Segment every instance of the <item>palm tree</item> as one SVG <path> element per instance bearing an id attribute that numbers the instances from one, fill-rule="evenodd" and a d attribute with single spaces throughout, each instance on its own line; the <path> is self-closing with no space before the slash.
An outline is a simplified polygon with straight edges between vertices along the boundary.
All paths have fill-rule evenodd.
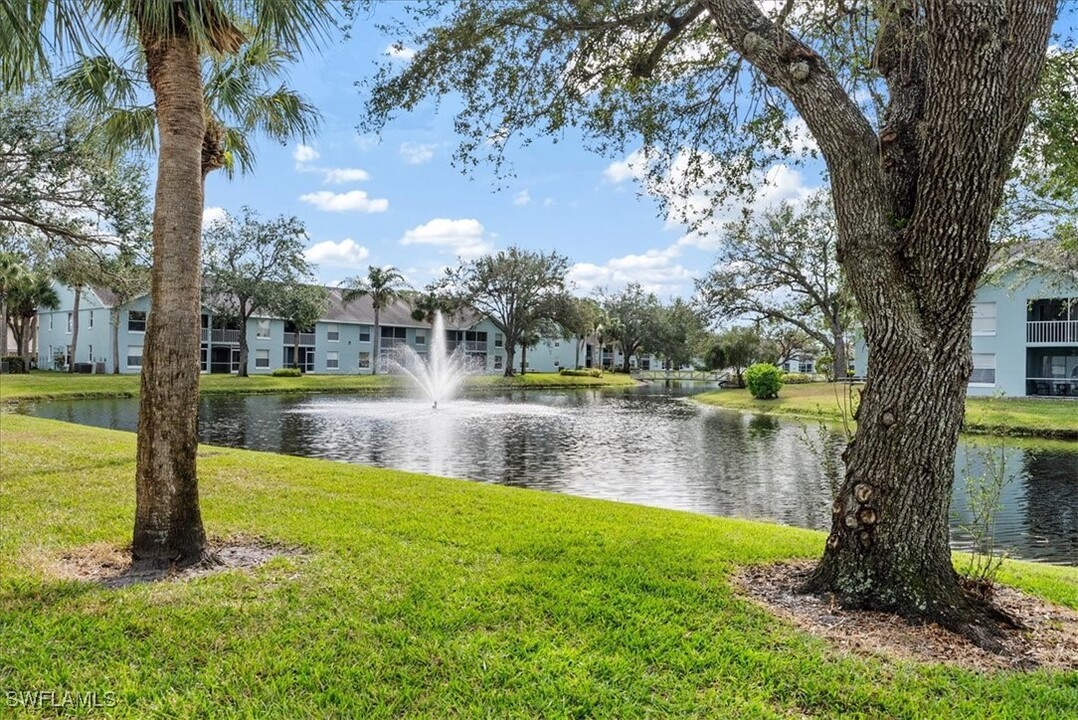
<path id="1" fill-rule="evenodd" d="M 380 356 L 380 311 L 402 295 L 408 287 L 401 273 L 392 266 L 378 267 L 369 265 L 367 277 L 358 276 L 345 281 L 351 287 L 342 293 L 343 302 L 348 303 L 360 297 L 370 296 L 374 310 L 373 351 L 372 375 L 377 373 Z"/>
<path id="2" fill-rule="evenodd" d="M 157 176 L 153 222 L 152 310 L 148 319 L 140 397 L 136 475 L 136 513 L 132 550 L 133 562 L 143 566 L 190 565 L 206 559 L 206 537 L 199 509 L 196 467 L 200 337 L 192 329 L 201 326 L 201 228 L 205 177 L 210 171 L 226 165 L 225 131 L 207 111 L 202 65 L 207 57 L 234 57 L 249 40 L 297 51 L 305 39 L 322 37 L 336 12 L 329 0 L 178 0 L 173 2 L 94 0 L 78 3 L 31 0 L 19 9 L 12 3 L 0 4 L 0 81 L 5 89 L 19 89 L 47 72 L 54 53 L 89 47 L 102 54 L 117 46 L 141 58 L 154 102 L 158 144 Z"/>
<path id="3" fill-rule="evenodd" d="M 57 309 L 61 304 L 50 277 L 46 273 L 29 271 L 22 274 L 16 282 L 11 285 L 9 292 L 9 314 L 8 323 L 16 340 L 17 354 L 23 358 L 24 366 L 28 368 L 30 363 L 30 342 L 35 333 L 38 313 L 43 309 Z M 5 336 L 7 332 L 6 326 L 4 332 Z"/>
<path id="4" fill-rule="evenodd" d="M 8 355 L 8 296 L 12 289 L 23 277 L 25 270 L 17 255 L 7 252 L 0 252 L 0 358 Z"/>

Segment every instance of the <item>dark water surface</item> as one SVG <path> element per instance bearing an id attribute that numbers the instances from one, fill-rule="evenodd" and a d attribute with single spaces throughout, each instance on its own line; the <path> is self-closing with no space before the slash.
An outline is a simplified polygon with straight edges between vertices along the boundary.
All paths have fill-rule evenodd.
<path id="1" fill-rule="evenodd" d="M 480 394 L 443 404 L 435 411 L 425 402 L 403 398 L 280 395 L 210 396 L 201 401 L 200 438 L 207 443 L 337 460 L 717 515 L 743 517 L 817 529 L 829 527 L 830 486 L 819 461 L 804 440 L 818 437 L 817 427 L 796 420 L 713 409 L 691 402 L 690 391 L 655 387 L 632 391 L 521 391 Z M 1008 448 L 1005 464 L 1009 478 L 994 528 L 995 541 L 1016 557 L 1078 566 L 1078 446 L 1035 449 Z M 107 428 L 135 430 L 138 401 L 117 399 L 43 403 L 29 408 L 33 415 Z M 956 548 L 969 548 L 968 513 L 962 478 L 965 469 L 976 474 L 984 472 L 984 453 L 992 444 L 962 442 L 957 463 L 952 541 Z"/>

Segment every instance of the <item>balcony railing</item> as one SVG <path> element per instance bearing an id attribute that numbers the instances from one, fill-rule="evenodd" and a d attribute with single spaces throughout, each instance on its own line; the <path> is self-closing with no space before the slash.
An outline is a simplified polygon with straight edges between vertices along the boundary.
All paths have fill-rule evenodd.
<path id="1" fill-rule="evenodd" d="M 232 329 L 216 329 L 202 328 L 202 342 L 212 342 L 218 344 L 239 344 L 240 331 Z"/>
<path id="2" fill-rule="evenodd" d="M 299 335 L 299 345 L 304 346 L 311 346 L 315 345 L 315 333 L 307 333 L 301 332 Z M 290 332 L 285 332 L 283 335 L 283 344 L 288 347 L 293 347 L 296 343 L 296 333 Z"/>
<path id="3" fill-rule="evenodd" d="M 1069 397 L 1078 398 L 1078 378 L 1071 379 L 1055 377 L 1053 378 L 1027 378 L 1027 395 Z"/>
<path id="4" fill-rule="evenodd" d="M 1051 321 L 1027 321 L 1027 343 L 1045 344 L 1070 343 L 1078 343 L 1078 320 L 1055 320 Z"/>
<path id="5" fill-rule="evenodd" d="M 407 344 L 407 339 L 401 338 L 381 337 L 379 343 L 380 351 L 385 352 L 397 347 Z"/>
<path id="6" fill-rule="evenodd" d="M 447 341 L 447 352 L 453 352 L 459 346 L 463 345 L 465 353 L 486 353 L 488 348 L 488 341 Z"/>

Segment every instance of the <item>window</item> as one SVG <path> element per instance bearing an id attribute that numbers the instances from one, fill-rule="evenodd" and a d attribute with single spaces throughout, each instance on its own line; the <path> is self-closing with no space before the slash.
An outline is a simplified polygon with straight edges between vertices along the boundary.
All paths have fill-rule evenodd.
<path id="1" fill-rule="evenodd" d="M 127 349 L 126 361 L 127 367 L 132 368 L 136 367 L 141 368 L 142 364 L 143 350 L 143 346 L 128 346 Z"/>
<path id="2" fill-rule="evenodd" d="M 327 324 L 327 341 L 332 342 L 339 342 L 339 324 Z"/>
<path id="3" fill-rule="evenodd" d="M 327 351 L 326 358 L 326 367 L 330 370 L 334 370 L 339 368 L 339 351 Z"/>
<path id="4" fill-rule="evenodd" d="M 360 330 L 359 341 L 362 342 L 371 342 L 371 331 L 370 326 L 361 326 Z"/>
<path id="5" fill-rule="evenodd" d="M 129 310 L 128 313 L 128 331 L 133 332 L 142 333 L 146 331 L 146 311 Z"/>
<path id="6" fill-rule="evenodd" d="M 69 312 L 67 314 L 67 320 L 66 333 L 72 333 L 73 325 L 73 313 Z"/>
<path id="7" fill-rule="evenodd" d="M 88 353 L 90 361 L 93 362 L 93 346 L 92 344 L 88 346 Z"/>
<path id="8" fill-rule="evenodd" d="M 359 357 L 358 364 L 360 369 L 370 369 L 370 352 L 360 352 Z"/>
<path id="9" fill-rule="evenodd" d="M 974 302 L 973 307 L 972 334 L 976 336 L 996 335 L 997 331 L 997 306 L 995 302 Z"/>
<path id="10" fill-rule="evenodd" d="M 269 349 L 255 349 L 255 368 L 269 368 L 270 364 L 270 353 Z"/>
<path id="11" fill-rule="evenodd" d="M 49 316 L 49 329 L 50 331 L 54 330 L 54 321 L 55 313 L 50 313 Z"/>
<path id="12" fill-rule="evenodd" d="M 406 328 L 402 327 L 386 326 L 382 326 L 380 329 L 380 336 L 384 339 L 406 339 Z"/>
<path id="13" fill-rule="evenodd" d="M 494 338 L 494 348 L 502 348 L 504 345 L 504 337 L 502 333 L 495 333 Z"/>
<path id="14" fill-rule="evenodd" d="M 503 369 L 503 357 L 500 355 L 494 355 L 494 369 L 499 370 Z"/>
<path id="15" fill-rule="evenodd" d="M 425 335 L 417 334 L 415 338 L 415 345 L 425 345 L 426 341 Z"/>
<path id="16" fill-rule="evenodd" d="M 88 326 L 91 330 L 94 326 L 94 311 L 90 309 L 89 313 L 88 322 Z"/>
<path id="17" fill-rule="evenodd" d="M 993 353 L 973 353 L 972 357 L 973 363 L 973 370 L 969 379 L 970 384 L 979 385 L 994 385 L 996 381 L 996 355 Z"/>
<path id="18" fill-rule="evenodd" d="M 270 320 L 266 318 L 258 319 L 256 337 L 260 339 L 265 339 L 270 337 Z M 266 367 L 268 367 L 268 355 L 267 358 L 267 363 Z"/>

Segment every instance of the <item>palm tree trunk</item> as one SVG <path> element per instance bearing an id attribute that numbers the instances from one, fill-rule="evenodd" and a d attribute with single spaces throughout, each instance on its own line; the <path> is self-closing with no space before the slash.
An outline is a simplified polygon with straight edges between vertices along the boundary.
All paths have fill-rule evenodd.
<path id="1" fill-rule="evenodd" d="M 37 354 L 38 327 L 39 319 L 37 314 L 31 317 L 29 322 L 27 346 L 25 350 L 21 355 L 24 362 L 24 370 L 29 372 L 31 357 Z"/>
<path id="2" fill-rule="evenodd" d="M 247 336 L 247 331 L 249 316 L 245 302 L 240 302 L 239 307 L 240 326 L 239 335 L 239 360 L 238 377 L 249 377 L 248 366 L 249 350 Z"/>
<path id="3" fill-rule="evenodd" d="M 376 376 L 378 369 L 378 365 L 380 361 L 380 314 L 378 305 L 376 303 L 374 307 L 373 348 L 373 356 L 371 368 L 371 374 Z"/>
<path id="4" fill-rule="evenodd" d="M 6 291 L 0 289 L 0 357 L 8 355 L 8 319 Z"/>
<path id="5" fill-rule="evenodd" d="M 69 351 L 70 357 L 68 368 L 68 373 L 73 373 L 75 368 L 78 335 L 79 333 L 79 319 L 81 299 L 82 286 L 77 285 L 74 289 L 74 302 L 72 318 L 72 339 Z"/>
<path id="6" fill-rule="evenodd" d="M 191 565 L 205 558 L 206 538 L 200 514 L 196 472 L 199 365 L 201 226 L 203 203 L 202 147 L 205 131 L 202 82 L 198 49 L 181 24 L 165 37 L 143 26 L 140 37 L 146 58 L 147 73 L 154 95 L 160 143 L 153 224 L 153 263 L 151 277 L 151 303 L 145 343 L 140 397 L 136 478 L 136 513 L 132 549 L 134 563 L 145 566 Z"/>

